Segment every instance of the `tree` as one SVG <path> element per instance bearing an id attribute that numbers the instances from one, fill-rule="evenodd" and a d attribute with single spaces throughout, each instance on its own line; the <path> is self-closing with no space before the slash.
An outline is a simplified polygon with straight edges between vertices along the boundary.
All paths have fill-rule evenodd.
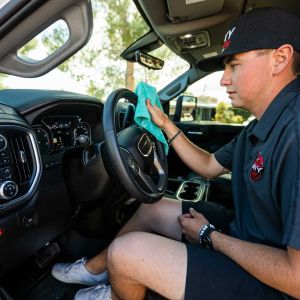
<path id="1" fill-rule="evenodd" d="M 242 109 L 234 108 L 230 106 L 224 102 L 220 102 L 217 106 L 216 109 L 215 120 L 219 122 L 226 123 L 242 123 L 248 119 L 249 118 L 251 114 L 248 112 Z"/>
<path id="2" fill-rule="evenodd" d="M 133 42 L 148 32 L 149 28 L 136 9 L 132 0 L 118 0 L 114 1 L 98 0 L 92 0 L 94 19 L 94 32 L 88 44 L 80 51 L 59 66 L 60 71 L 67 72 L 75 79 L 82 82 L 86 85 L 86 91 L 91 95 L 105 99 L 109 93 L 117 88 L 124 87 L 133 90 L 137 81 L 143 80 L 153 85 L 157 85 L 161 72 L 148 69 L 126 61 L 120 57 L 120 54 Z M 176 56 L 166 47 L 161 47 L 150 54 L 165 60 L 172 57 L 173 64 L 164 67 L 164 72 L 169 75 L 181 72 L 184 68 L 188 69 L 189 66 L 182 66 L 182 60 Z M 50 53 L 58 48 L 66 34 L 62 29 L 45 35 L 42 41 Z"/>
<path id="3" fill-rule="evenodd" d="M 127 47 L 135 40 L 145 34 L 149 29 L 145 22 L 141 20 L 141 15 L 132 9 L 132 0 L 122 0 L 114 1 L 98 0 L 108 9 L 107 18 L 107 31 L 110 43 L 110 50 L 108 54 L 111 59 L 118 59 L 121 52 Z M 127 61 L 126 66 L 125 85 L 127 89 L 133 90 L 135 85 L 134 78 L 134 64 Z"/>
<path id="4" fill-rule="evenodd" d="M 36 39 L 32 39 L 31 41 L 26 44 L 18 51 L 18 55 L 25 56 L 29 55 L 27 54 L 29 53 L 35 49 L 36 49 L 37 45 L 38 45 L 38 41 Z"/>
<path id="5" fill-rule="evenodd" d="M 94 33 L 88 45 L 75 55 L 70 58 L 59 67 L 61 71 L 68 72 L 78 81 L 84 80 L 87 81 L 87 92 L 92 95 L 102 98 L 114 89 L 124 86 L 132 91 L 135 85 L 134 78 L 134 65 L 130 62 L 126 62 L 126 66 L 124 70 L 124 60 L 120 58 L 120 53 L 134 41 L 150 30 L 137 11 L 133 9 L 133 2 L 129 0 L 105 1 L 107 0 L 93 0 L 93 12 L 95 21 L 94 28 Z M 60 45 L 65 33 L 60 30 L 44 37 L 43 42 L 50 52 L 57 49 L 58 45 Z M 100 19 L 101 28 L 97 28 L 97 24 Z M 97 39 L 102 39 L 100 44 Z M 97 70 L 93 72 L 90 70 Z"/>

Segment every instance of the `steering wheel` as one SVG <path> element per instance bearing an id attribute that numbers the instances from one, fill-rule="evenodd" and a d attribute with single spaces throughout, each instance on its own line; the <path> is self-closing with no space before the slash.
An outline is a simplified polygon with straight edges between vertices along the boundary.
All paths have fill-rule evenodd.
<path id="1" fill-rule="evenodd" d="M 115 113 L 117 102 L 121 99 L 127 99 L 136 106 L 138 98 L 136 94 L 126 89 L 118 89 L 110 94 L 104 106 L 103 120 L 103 124 L 106 150 L 108 155 L 110 168 L 112 172 L 120 181 L 131 196 L 144 203 L 153 203 L 159 200 L 163 197 L 167 184 L 167 161 L 163 145 L 151 134 L 141 127 L 136 124 L 130 126 L 124 129 L 117 134 L 115 123 Z"/>

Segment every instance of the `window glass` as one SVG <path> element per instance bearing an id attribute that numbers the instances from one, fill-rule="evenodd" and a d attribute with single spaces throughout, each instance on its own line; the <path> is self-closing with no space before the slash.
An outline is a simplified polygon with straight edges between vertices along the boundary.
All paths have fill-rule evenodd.
<path id="1" fill-rule="evenodd" d="M 0 87 L 5 88 L 33 88 L 63 90 L 86 94 L 96 97 L 104 102 L 111 92 L 119 88 L 126 88 L 133 90 L 140 81 L 144 81 L 154 86 L 158 91 L 191 67 L 188 63 L 171 52 L 167 47 L 163 46 L 149 54 L 164 60 L 164 68 L 158 71 L 150 70 L 136 63 L 128 62 L 119 56 L 131 44 L 147 33 L 150 29 L 131 0 L 109 1 L 100 1 L 92 0 L 94 23 L 92 36 L 86 46 L 49 73 L 37 78 L 22 78 L 14 76 L 0 75 Z M 63 45 L 69 39 L 69 32 L 67 24 L 63 21 L 58 21 L 37 36 L 18 51 L 18 55 L 24 59 L 34 61 L 42 60 Z"/>
<path id="2" fill-rule="evenodd" d="M 26 44 L 21 48 L 20 48 L 17 55 L 23 59 L 35 60 L 39 61 L 44 59 L 60 48 L 65 44 L 69 37 L 69 30 L 67 25 L 65 21 L 59 20 L 54 23 Z"/>
<path id="3" fill-rule="evenodd" d="M 215 124 L 232 124 L 245 125 L 249 123 L 253 118 L 250 113 L 242 109 L 234 108 L 232 107 L 231 102 L 226 93 L 226 89 L 220 86 L 220 82 L 223 72 L 216 72 L 203 78 L 188 88 L 188 89 L 184 94 L 182 100 L 181 121 L 192 122 L 190 121 L 206 124 L 214 123 Z M 170 115 L 174 115 L 178 99 L 170 102 Z"/>
<path id="4" fill-rule="evenodd" d="M 6 5 L 10 2 L 12 1 L 8 0 L 0 0 L 0 10 Z"/>
<path id="5" fill-rule="evenodd" d="M 151 52 L 151 56 L 152 55 L 164 61 L 164 67 L 160 70 L 151 70 L 138 64 L 135 64 L 136 76 L 136 82 L 140 81 L 144 81 L 154 86 L 158 91 L 164 87 L 173 80 L 175 79 L 190 68 L 190 65 L 184 60 L 170 51 L 170 49 L 164 45 L 159 48 Z"/>

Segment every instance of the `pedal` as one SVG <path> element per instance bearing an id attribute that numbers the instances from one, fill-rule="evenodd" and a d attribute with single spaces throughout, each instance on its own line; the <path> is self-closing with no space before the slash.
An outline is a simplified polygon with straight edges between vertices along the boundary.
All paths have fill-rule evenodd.
<path id="1" fill-rule="evenodd" d="M 40 268 L 43 268 L 50 264 L 52 260 L 53 260 L 58 256 L 61 251 L 59 246 L 57 242 L 55 242 L 53 243 L 48 245 L 39 252 L 35 259 L 35 261 Z"/>
<path id="2" fill-rule="evenodd" d="M 1 285 L 0 288 L 0 300 L 13 300 L 13 299 Z"/>

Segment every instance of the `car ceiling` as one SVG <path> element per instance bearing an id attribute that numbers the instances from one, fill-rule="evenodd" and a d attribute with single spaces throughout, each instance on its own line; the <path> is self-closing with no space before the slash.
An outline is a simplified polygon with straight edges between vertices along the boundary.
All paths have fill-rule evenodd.
<path id="1" fill-rule="evenodd" d="M 147 22 L 156 33 L 160 40 L 165 44 L 173 51 L 194 66 L 203 59 L 212 57 L 220 53 L 224 35 L 226 30 L 229 25 L 238 15 L 256 8 L 263 7 L 281 7 L 291 11 L 300 15 L 300 1 L 290 0 L 192 0 L 134 0 L 138 8 Z"/>

